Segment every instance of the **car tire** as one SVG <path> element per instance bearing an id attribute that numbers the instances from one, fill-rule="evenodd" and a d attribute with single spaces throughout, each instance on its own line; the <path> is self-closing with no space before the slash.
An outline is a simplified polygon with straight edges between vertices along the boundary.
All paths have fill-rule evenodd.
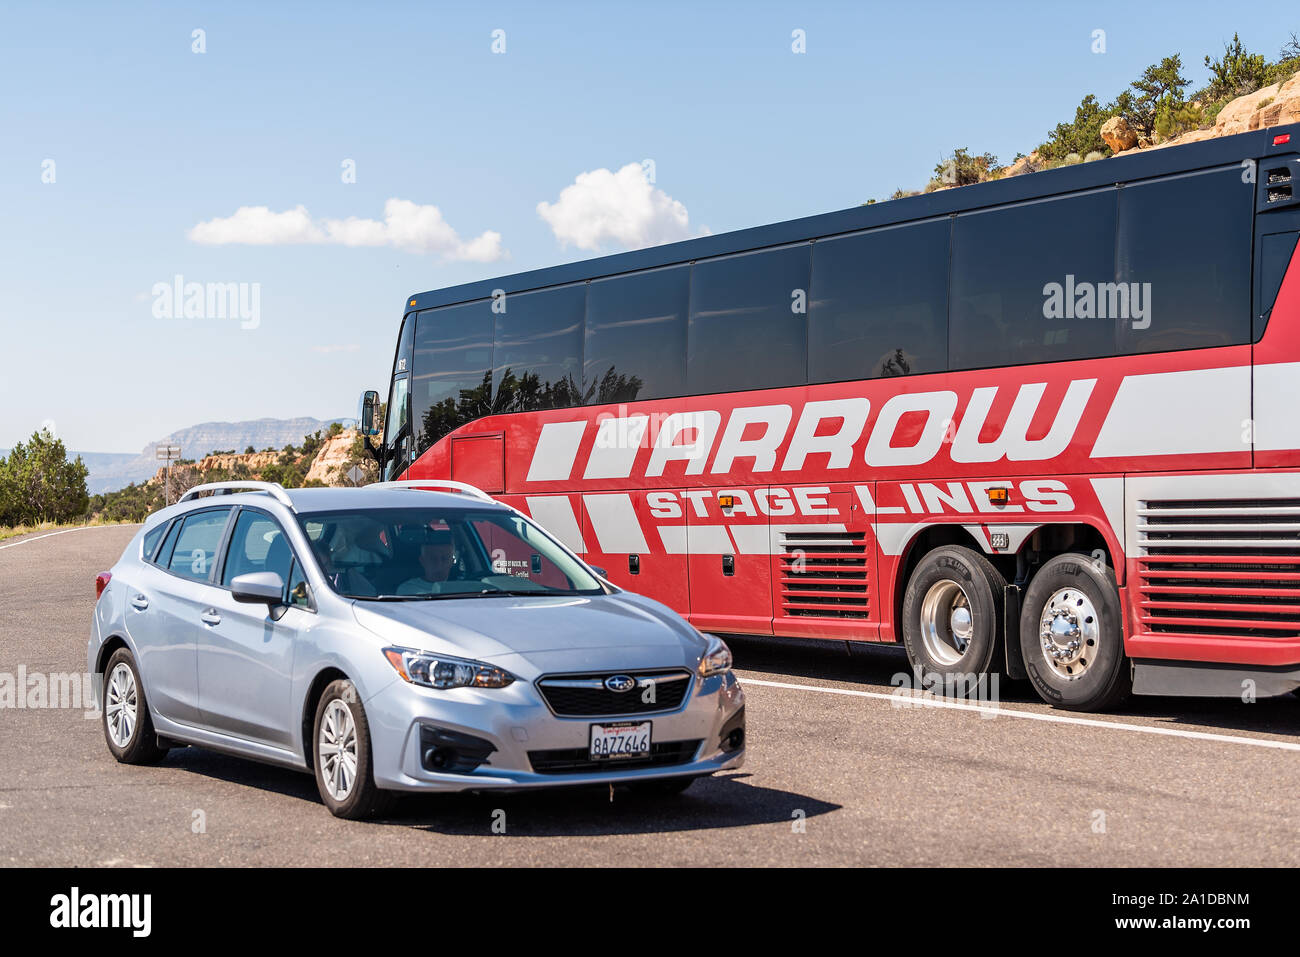
<path id="1" fill-rule="evenodd" d="M 107 747 L 118 762 L 135 765 L 155 764 L 165 756 L 168 749 L 159 745 L 138 668 L 130 650 L 122 646 L 112 654 L 105 668 L 101 716 Z"/>
<path id="2" fill-rule="evenodd" d="M 368 720 L 353 683 L 345 678 L 331 682 L 325 689 L 317 703 L 311 743 L 314 773 L 321 799 L 331 813 L 340 818 L 359 820 L 385 813 L 393 803 L 393 794 L 378 788 L 374 782 L 372 755 Z"/>
<path id="3" fill-rule="evenodd" d="M 984 695 L 988 691 L 990 675 L 999 671 L 1006 578 L 981 554 L 963 546 L 942 546 L 927 553 L 913 570 L 906 589 L 902 612 L 903 642 L 913 668 L 923 683 L 922 687 L 951 696 Z"/>
<path id="4" fill-rule="evenodd" d="M 1032 578 L 1022 604 L 1019 639 L 1026 670 L 1037 693 L 1046 702 L 1060 708 L 1078 711 L 1099 711 L 1116 706 L 1126 699 L 1132 690 L 1131 668 L 1125 652 L 1121 604 L 1113 568 L 1080 553 L 1065 553 L 1046 562 Z"/>

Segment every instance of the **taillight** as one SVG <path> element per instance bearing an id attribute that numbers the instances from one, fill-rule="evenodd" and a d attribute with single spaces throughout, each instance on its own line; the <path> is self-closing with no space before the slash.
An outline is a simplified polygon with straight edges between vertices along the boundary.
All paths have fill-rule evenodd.
<path id="1" fill-rule="evenodd" d="M 100 598 L 111 580 L 112 576 L 110 572 L 105 571 L 98 574 L 95 581 L 96 593 L 96 601 Z"/>

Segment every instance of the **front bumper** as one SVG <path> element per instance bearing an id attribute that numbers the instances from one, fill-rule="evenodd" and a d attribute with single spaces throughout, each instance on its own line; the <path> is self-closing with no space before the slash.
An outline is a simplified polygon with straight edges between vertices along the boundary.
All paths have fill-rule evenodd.
<path id="1" fill-rule="evenodd" d="M 705 775 L 742 766 L 745 752 L 743 690 L 731 672 L 693 681 L 693 688 L 680 708 L 667 712 L 621 716 L 558 717 L 551 712 L 532 683 L 518 681 L 504 689 L 464 689 L 437 691 L 399 681 L 390 684 L 364 703 L 369 724 L 375 783 L 381 788 L 406 791 L 509 790 L 629 782 L 659 778 Z M 652 744 L 658 751 L 649 762 L 610 763 L 595 769 L 583 769 L 581 758 L 588 748 L 590 724 L 623 721 L 652 721 Z M 439 770 L 425 756 L 442 745 Z"/>

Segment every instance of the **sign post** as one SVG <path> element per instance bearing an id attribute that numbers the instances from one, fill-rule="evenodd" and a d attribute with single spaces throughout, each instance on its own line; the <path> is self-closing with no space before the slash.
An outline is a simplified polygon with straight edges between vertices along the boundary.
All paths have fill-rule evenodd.
<path id="1" fill-rule="evenodd" d="M 174 445 L 157 445 L 156 450 L 156 459 L 165 461 L 166 465 L 165 482 L 165 505 L 170 505 L 170 474 L 172 462 L 180 458 L 181 452 L 180 446 Z"/>

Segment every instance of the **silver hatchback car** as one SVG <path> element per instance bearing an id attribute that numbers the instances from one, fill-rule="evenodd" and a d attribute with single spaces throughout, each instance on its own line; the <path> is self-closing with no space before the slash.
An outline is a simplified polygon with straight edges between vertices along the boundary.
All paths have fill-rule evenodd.
<path id="1" fill-rule="evenodd" d="M 617 588 L 523 514 L 462 483 L 421 481 L 345 489 L 287 490 L 270 483 L 222 483 L 198 487 L 148 520 L 113 569 L 100 575 L 88 652 L 89 671 L 103 676 L 103 725 L 108 748 L 123 763 L 157 762 L 172 747 L 201 746 L 314 773 L 322 800 L 339 817 L 358 818 L 381 812 L 394 792 L 489 790 L 611 783 L 664 793 L 680 792 L 698 777 L 742 766 L 745 750 L 744 699 L 724 641 L 700 633 L 665 605 Z"/>

